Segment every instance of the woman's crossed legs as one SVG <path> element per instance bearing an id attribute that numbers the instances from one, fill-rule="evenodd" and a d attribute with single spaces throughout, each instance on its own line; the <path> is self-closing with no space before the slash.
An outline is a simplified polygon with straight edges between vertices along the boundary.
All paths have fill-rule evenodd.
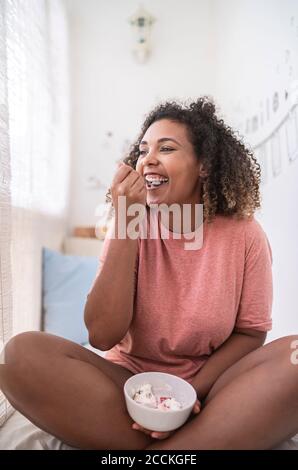
<path id="1" fill-rule="evenodd" d="M 127 413 L 123 393 L 124 382 L 133 374 L 128 370 L 101 357 L 74 343 L 59 337 L 39 332 L 27 332 L 12 338 L 6 348 L 6 364 L 0 366 L 0 386 L 12 405 L 38 426 L 74 447 L 85 449 L 189 449 L 269 449 L 298 432 L 298 366 L 291 361 L 291 344 L 298 337 L 290 336 L 276 340 L 248 354 L 222 374 L 211 389 L 200 414 L 194 417 L 167 439 L 158 441 L 132 428 L 132 420 Z"/>

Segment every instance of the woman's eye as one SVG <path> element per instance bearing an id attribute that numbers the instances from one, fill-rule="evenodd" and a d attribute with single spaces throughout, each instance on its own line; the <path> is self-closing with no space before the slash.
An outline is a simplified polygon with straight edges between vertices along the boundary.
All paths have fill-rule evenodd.
<path id="1" fill-rule="evenodd" d="M 176 150 L 175 149 L 168 147 L 162 147 L 161 146 L 160 151 L 168 152 Z M 139 150 L 139 157 L 141 157 L 146 156 L 144 155 L 148 153 L 148 150 Z"/>

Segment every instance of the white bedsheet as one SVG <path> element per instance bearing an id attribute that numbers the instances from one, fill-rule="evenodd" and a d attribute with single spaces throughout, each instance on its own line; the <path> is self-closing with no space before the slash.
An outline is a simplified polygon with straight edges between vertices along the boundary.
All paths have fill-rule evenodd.
<path id="1" fill-rule="evenodd" d="M 18 411 L 14 411 L 12 415 L 0 429 L 0 449 L 3 450 L 75 450 L 66 444 L 65 444 L 55 437 L 37 427 L 32 423 Z"/>

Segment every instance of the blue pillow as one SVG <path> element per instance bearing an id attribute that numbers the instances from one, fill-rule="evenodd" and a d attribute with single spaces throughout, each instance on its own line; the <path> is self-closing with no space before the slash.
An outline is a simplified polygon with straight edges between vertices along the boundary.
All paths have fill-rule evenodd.
<path id="1" fill-rule="evenodd" d="M 98 257 L 67 255 L 43 247 L 42 260 L 43 258 L 43 284 L 42 288 L 43 298 L 43 330 L 66 338 L 75 342 L 82 344 L 88 342 L 88 332 L 84 323 L 84 308 L 88 294 L 97 272 L 99 263 Z"/>

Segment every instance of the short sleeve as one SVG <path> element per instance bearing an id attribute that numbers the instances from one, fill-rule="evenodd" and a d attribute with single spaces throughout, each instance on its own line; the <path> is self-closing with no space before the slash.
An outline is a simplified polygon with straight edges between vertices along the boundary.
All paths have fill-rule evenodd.
<path id="1" fill-rule="evenodd" d="M 272 311 L 273 289 L 272 280 L 272 251 L 267 237 L 260 224 L 254 218 L 247 223 L 245 231 L 245 262 L 243 282 L 239 307 L 235 327 L 240 328 L 253 329 L 261 331 L 269 331 L 272 327 L 272 321 L 271 317 Z"/>

